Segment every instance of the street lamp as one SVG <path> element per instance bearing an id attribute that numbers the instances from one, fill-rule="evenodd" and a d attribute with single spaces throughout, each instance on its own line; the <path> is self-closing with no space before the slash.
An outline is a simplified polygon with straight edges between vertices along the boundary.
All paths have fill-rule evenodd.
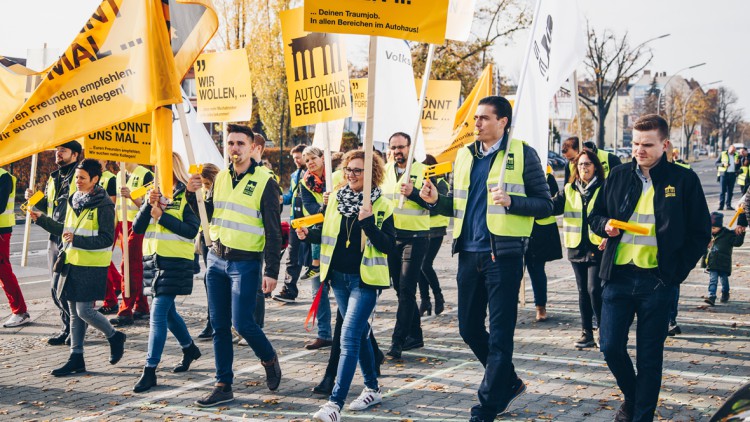
<path id="1" fill-rule="evenodd" d="M 682 116 L 682 127 L 680 141 L 680 154 L 687 156 L 687 151 L 684 147 L 685 136 L 686 116 L 686 112 L 687 106 L 690 100 L 695 93 L 697 91 L 701 88 L 699 86 L 691 91 L 689 95 L 685 101 L 683 105 Z M 705 87 L 717 84 L 722 82 L 722 80 L 717 80 L 704 85 Z"/>
<path id="2" fill-rule="evenodd" d="M 693 69 L 702 66 L 706 64 L 705 62 L 691 66 L 683 68 L 673 73 L 668 79 L 664 86 L 664 89 L 660 90 L 660 91 L 657 103 L 657 114 L 660 114 L 661 108 L 661 100 L 663 93 L 667 91 L 669 83 L 671 82 L 672 78 L 681 72 L 685 70 Z"/>

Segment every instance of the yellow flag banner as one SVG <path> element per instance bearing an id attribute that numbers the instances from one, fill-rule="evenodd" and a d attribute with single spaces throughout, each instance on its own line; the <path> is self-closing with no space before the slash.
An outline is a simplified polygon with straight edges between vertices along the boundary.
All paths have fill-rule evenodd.
<path id="1" fill-rule="evenodd" d="M 422 0 L 370 1 L 312 0 L 304 0 L 304 30 L 309 31 L 332 33 L 342 33 L 381 36 L 434 44 L 443 44 L 445 39 L 449 0 Z"/>
<path id="2" fill-rule="evenodd" d="M 428 85 L 422 115 L 422 129 L 424 137 L 426 154 L 436 156 L 449 147 L 453 139 L 452 135 L 461 87 L 461 81 L 431 80 Z M 414 79 L 418 96 L 421 88 L 422 79 Z"/>
<path id="3" fill-rule="evenodd" d="M 128 119 L 152 111 L 158 106 L 180 102 L 179 80 L 174 67 L 174 60 L 167 35 L 165 19 L 159 3 L 149 0 L 104 0 L 57 62 L 53 64 L 42 82 L 27 101 L 16 113 L 13 120 L 0 133 L 0 166 Z"/>
<path id="4" fill-rule="evenodd" d="M 252 117 L 252 92 L 250 80 L 250 74 L 247 51 L 242 49 L 213 53 L 205 53 L 199 56 L 195 68 L 197 87 L 198 122 L 227 122 L 250 121 Z"/>
<path id="5" fill-rule="evenodd" d="M 4 127 L 10 122 L 32 92 L 46 72 L 36 72 L 6 57 L 0 56 L 0 127 Z"/>
<path id="6" fill-rule="evenodd" d="M 186 75 L 198 56 L 214 35 L 219 25 L 218 16 L 210 0 L 169 0 L 171 44 L 175 62 L 175 69 L 180 80 Z"/>
<path id="7" fill-rule="evenodd" d="M 129 162 L 147 165 L 151 164 L 152 112 L 121 122 L 104 129 L 90 133 L 84 137 L 85 157 L 122 162 Z"/>
<path id="8" fill-rule="evenodd" d="M 151 164 L 154 164 L 159 184 L 159 188 L 162 195 L 171 199 L 173 195 L 173 160 L 172 155 L 173 151 L 172 146 L 172 109 L 165 107 L 158 107 L 152 114 L 151 149 Z"/>
<path id="9" fill-rule="evenodd" d="M 367 100 L 367 92 L 368 82 L 367 78 L 357 78 L 351 80 L 352 106 L 352 113 L 351 120 L 354 122 L 366 122 Z"/>
<path id="10" fill-rule="evenodd" d="M 290 104 L 291 126 L 297 127 L 346 118 L 351 115 L 350 94 L 350 85 L 343 37 L 335 34 L 315 33 L 306 32 L 303 28 L 303 8 L 296 8 L 281 12 L 282 35 L 284 44 L 284 56 Z"/>
<path id="11" fill-rule="evenodd" d="M 474 141 L 475 140 L 474 129 L 474 117 L 480 100 L 488 96 L 492 95 L 493 83 L 493 65 L 488 65 L 484 70 L 476 84 L 470 93 L 459 108 L 456 114 L 453 130 L 452 141 L 449 147 L 439 154 L 436 158 L 438 162 L 454 161 L 457 153 L 458 149 Z"/>

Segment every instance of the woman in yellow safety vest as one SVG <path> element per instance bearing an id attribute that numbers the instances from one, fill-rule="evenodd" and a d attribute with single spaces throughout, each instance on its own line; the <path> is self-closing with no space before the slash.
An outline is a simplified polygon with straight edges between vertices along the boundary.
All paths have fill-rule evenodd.
<path id="1" fill-rule="evenodd" d="M 341 355 L 339 360 L 336 382 L 328 402 L 314 415 L 313 420 L 338 421 L 358 363 L 362 371 L 366 388 L 349 406 L 350 410 L 363 410 L 382 401 L 382 395 L 378 384 L 376 364 L 373 349 L 369 339 L 371 328 L 368 321 L 373 313 L 380 290 L 390 287 L 387 254 L 395 249 L 395 228 L 393 222 L 393 208 L 391 202 L 383 197 L 379 187 L 384 177 L 384 164 L 378 155 L 373 157 L 371 205 L 363 206 L 364 169 L 364 151 L 352 150 L 344 156 L 342 165 L 348 184 L 330 195 L 326 209 L 325 222 L 322 228 L 301 228 L 296 230 L 300 239 L 321 243 L 321 279 L 330 282 L 340 310 L 344 318 L 341 336 Z"/>
<path id="2" fill-rule="evenodd" d="M 596 343 L 593 335 L 594 323 L 593 319 L 595 316 L 597 324 L 601 321 L 602 297 L 602 288 L 599 276 L 599 266 L 606 240 L 595 235 L 589 228 L 588 217 L 605 178 L 603 167 L 596 154 L 585 148 L 573 161 L 575 165 L 569 181 L 565 186 L 553 199 L 555 215 L 563 214 L 563 229 L 564 245 L 568 250 L 568 258 L 572 265 L 577 284 L 582 327 L 582 335 L 575 344 L 576 348 L 596 347 Z"/>
<path id="3" fill-rule="evenodd" d="M 64 223 L 57 222 L 39 211 L 31 211 L 31 217 L 40 227 L 54 235 L 62 237 L 63 247 L 54 269 L 58 288 L 56 293 L 61 300 L 67 300 L 71 314 L 71 353 L 67 363 L 51 372 L 52 376 L 62 376 L 86 371 L 83 355 L 83 346 L 87 325 L 92 326 L 104 334 L 110 345 L 110 363 L 115 364 L 123 357 L 126 334 L 116 330 L 106 318 L 94 308 L 95 301 L 104 299 L 106 287 L 108 266 L 111 260 L 115 222 L 114 205 L 104 189 L 97 184 L 102 175 L 102 168 L 99 162 L 93 159 L 86 159 L 77 165 L 75 172 L 75 182 L 77 191 L 69 197 Z"/>
<path id="4" fill-rule="evenodd" d="M 750 184 L 748 179 L 748 175 L 750 167 L 750 159 L 745 159 L 743 160 L 741 168 L 739 173 L 737 177 L 737 183 L 741 188 L 741 192 L 743 196 L 746 193 Z"/>
<path id="5" fill-rule="evenodd" d="M 173 153 L 173 186 L 172 200 L 163 197 L 157 187 L 149 192 L 148 201 L 144 203 L 134 219 L 133 228 L 134 233 L 144 235 L 143 247 L 144 285 L 144 292 L 153 296 L 150 312 L 150 327 L 146 363 L 141 377 L 133 388 L 133 392 L 144 392 L 157 385 L 155 371 L 160 361 L 167 335 L 167 330 L 173 334 L 181 346 L 183 353 L 182 361 L 174 368 L 172 372 L 186 372 L 192 362 L 200 357 L 201 353 L 193 341 L 184 321 L 177 311 L 175 300 L 177 295 L 191 295 L 193 285 L 193 262 L 195 254 L 194 240 L 198 232 L 200 221 L 189 205 L 185 194 L 188 176 L 181 158 L 177 153 Z"/>

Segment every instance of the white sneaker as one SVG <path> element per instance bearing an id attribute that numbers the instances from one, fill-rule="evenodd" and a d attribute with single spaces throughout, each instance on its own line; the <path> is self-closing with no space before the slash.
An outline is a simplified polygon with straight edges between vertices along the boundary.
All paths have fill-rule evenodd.
<path id="1" fill-rule="evenodd" d="M 320 407 L 320 409 L 313 416 L 313 421 L 318 422 L 339 422 L 341 419 L 340 411 L 340 407 L 335 403 L 330 401 Z"/>
<path id="2" fill-rule="evenodd" d="M 11 328 L 16 327 L 27 324 L 31 322 L 30 317 L 28 313 L 22 314 L 12 314 L 8 320 L 2 326 L 6 328 Z"/>
<path id="3" fill-rule="evenodd" d="M 349 406 L 349 410 L 357 411 L 366 409 L 369 407 L 382 402 L 382 394 L 380 389 L 376 390 L 371 389 L 366 387 L 362 392 L 358 398 L 351 402 Z"/>
<path id="4" fill-rule="evenodd" d="M 246 339 L 242 338 L 236 343 L 240 346 L 249 346 L 249 345 Z"/>

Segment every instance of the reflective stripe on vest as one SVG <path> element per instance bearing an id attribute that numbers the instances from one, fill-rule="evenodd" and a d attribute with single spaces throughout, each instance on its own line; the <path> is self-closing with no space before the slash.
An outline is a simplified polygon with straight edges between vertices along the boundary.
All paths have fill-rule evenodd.
<path id="1" fill-rule="evenodd" d="M 599 149 L 596 154 L 603 167 L 604 171 L 605 178 L 607 178 L 610 172 L 609 157 L 609 153 L 605 151 Z"/>
<path id="2" fill-rule="evenodd" d="M 152 173 L 146 168 L 139 165 L 133 171 L 127 181 L 125 186 L 129 188 L 132 191 L 144 185 L 143 181 L 146 175 Z M 127 203 L 127 216 L 128 222 L 133 222 L 139 209 L 131 199 L 126 199 Z M 122 204 L 123 198 L 118 195 L 122 186 L 119 178 L 117 178 L 117 190 L 118 196 L 116 200 L 116 220 L 119 222 L 122 214 Z M 119 171 L 125 171 L 123 168 Z"/>
<path id="3" fill-rule="evenodd" d="M 674 161 L 674 165 L 675 164 L 682 167 L 687 169 L 691 169 L 691 166 L 685 163 L 682 163 L 678 161 Z"/>
<path id="4" fill-rule="evenodd" d="M 500 173 L 504 155 L 504 151 L 499 151 L 494 159 L 486 185 L 478 187 L 487 191 L 487 223 L 489 231 L 496 236 L 528 237 L 531 233 L 534 221 L 533 217 L 507 214 L 505 207 L 494 205 L 489 189 L 496 186 Z M 470 176 L 474 157 L 467 146 L 458 150 L 454 168 L 454 239 L 460 238 L 465 212 L 470 184 Z M 522 197 L 526 196 L 523 178 L 524 163 L 523 142 L 515 139 L 510 144 L 509 156 L 505 176 L 505 190 L 509 195 Z"/>
<path id="5" fill-rule="evenodd" d="M 77 217 L 71 206 L 68 205 L 64 222 L 65 230 L 74 233 L 74 236 L 89 237 L 98 236 L 98 209 L 84 209 Z M 66 263 L 78 266 L 93 267 L 108 267 L 110 263 L 112 254 L 112 248 L 108 247 L 96 250 L 89 250 L 76 247 L 71 244 L 66 244 Z"/>
<path id="6" fill-rule="evenodd" d="M 576 248 L 580 245 L 582 239 L 583 213 L 582 211 L 583 205 L 582 195 L 576 190 L 570 182 L 564 186 L 565 198 L 565 202 L 563 218 L 563 224 L 564 246 L 571 249 Z M 596 246 L 602 243 L 602 238 L 593 233 L 589 227 L 588 234 L 589 241 Z M 587 206 L 587 215 L 590 215 L 595 201 L 601 188 L 597 188 L 590 200 Z"/>
<path id="7" fill-rule="evenodd" d="M 214 208 L 213 217 L 210 228 L 210 234 L 212 239 L 220 240 L 223 245 L 235 249 L 253 252 L 262 252 L 265 246 L 264 228 L 261 211 L 261 201 L 266 185 L 272 174 L 266 171 L 256 171 L 252 174 L 246 173 L 234 189 L 229 170 L 223 170 L 217 174 L 213 192 Z"/>
<path id="8" fill-rule="evenodd" d="M 423 208 L 415 202 L 407 199 L 404 203 L 403 208 L 399 209 L 401 183 L 404 183 L 403 175 L 398 180 L 395 168 L 395 163 L 391 162 L 385 167 L 385 178 L 382 188 L 385 199 L 390 200 L 393 206 L 394 221 L 395 229 L 413 231 L 428 231 L 430 228 L 430 219 L 429 210 Z M 413 162 L 411 168 L 410 177 L 415 190 L 421 189 L 423 184 L 425 165 L 419 162 Z"/>
<path id="9" fill-rule="evenodd" d="M 749 169 L 749 168 L 745 166 L 741 167 L 741 170 L 737 177 L 737 184 L 741 186 L 745 186 Z"/>
<path id="10" fill-rule="evenodd" d="M 434 228 L 447 227 L 450 223 L 450 217 L 441 215 L 430 215 L 430 228 Z M 443 178 L 439 178 L 436 182 L 435 186 L 438 186 L 441 182 L 447 185 L 447 181 Z"/>
<path id="11" fill-rule="evenodd" d="M 627 222 L 639 225 L 649 229 L 648 235 L 641 235 L 625 231 L 617 247 L 615 258 L 615 264 L 620 265 L 633 264 L 641 268 L 649 269 L 658 267 L 657 253 L 658 251 L 657 240 L 655 232 L 656 228 L 655 226 L 656 220 L 654 212 L 654 189 L 652 185 L 639 199 L 634 212 Z"/>
<path id="12" fill-rule="evenodd" d="M 327 280 L 332 257 L 341 227 L 342 216 L 338 210 L 338 202 L 335 194 L 329 197 L 330 202 L 326 209 L 325 220 L 322 230 L 320 258 L 320 266 L 321 280 Z M 368 239 L 365 244 L 360 267 L 360 276 L 365 284 L 377 287 L 390 287 L 390 278 L 386 254 L 374 247 Z M 381 196 L 372 204 L 376 225 L 380 229 L 386 219 L 393 215 L 393 204 Z M 360 245 L 353 244 L 349 247 L 360 248 Z"/>
<path id="13" fill-rule="evenodd" d="M 178 258 L 182 258 L 193 261 L 195 251 L 194 240 L 182 237 L 167 229 L 160 224 L 155 224 L 152 218 L 144 234 L 143 247 L 143 256 L 149 256 L 155 254 L 163 257 Z M 186 204 L 185 193 L 181 191 L 166 207 L 163 212 L 183 222 L 183 215 Z"/>
<path id="14" fill-rule="evenodd" d="M 15 215 L 14 211 L 16 190 L 17 178 L 5 170 L 0 168 L 0 176 L 3 176 L 5 174 L 9 174 L 11 181 L 11 191 L 7 203 L 6 208 L 0 214 L 0 228 L 7 228 L 15 226 Z"/>
<path id="15" fill-rule="evenodd" d="M 720 163 L 721 163 L 719 167 L 718 168 L 717 176 L 720 176 L 728 170 L 730 157 L 727 151 L 722 151 L 721 156 Z M 732 155 L 732 159 L 734 160 L 737 154 L 736 152 Z"/>

